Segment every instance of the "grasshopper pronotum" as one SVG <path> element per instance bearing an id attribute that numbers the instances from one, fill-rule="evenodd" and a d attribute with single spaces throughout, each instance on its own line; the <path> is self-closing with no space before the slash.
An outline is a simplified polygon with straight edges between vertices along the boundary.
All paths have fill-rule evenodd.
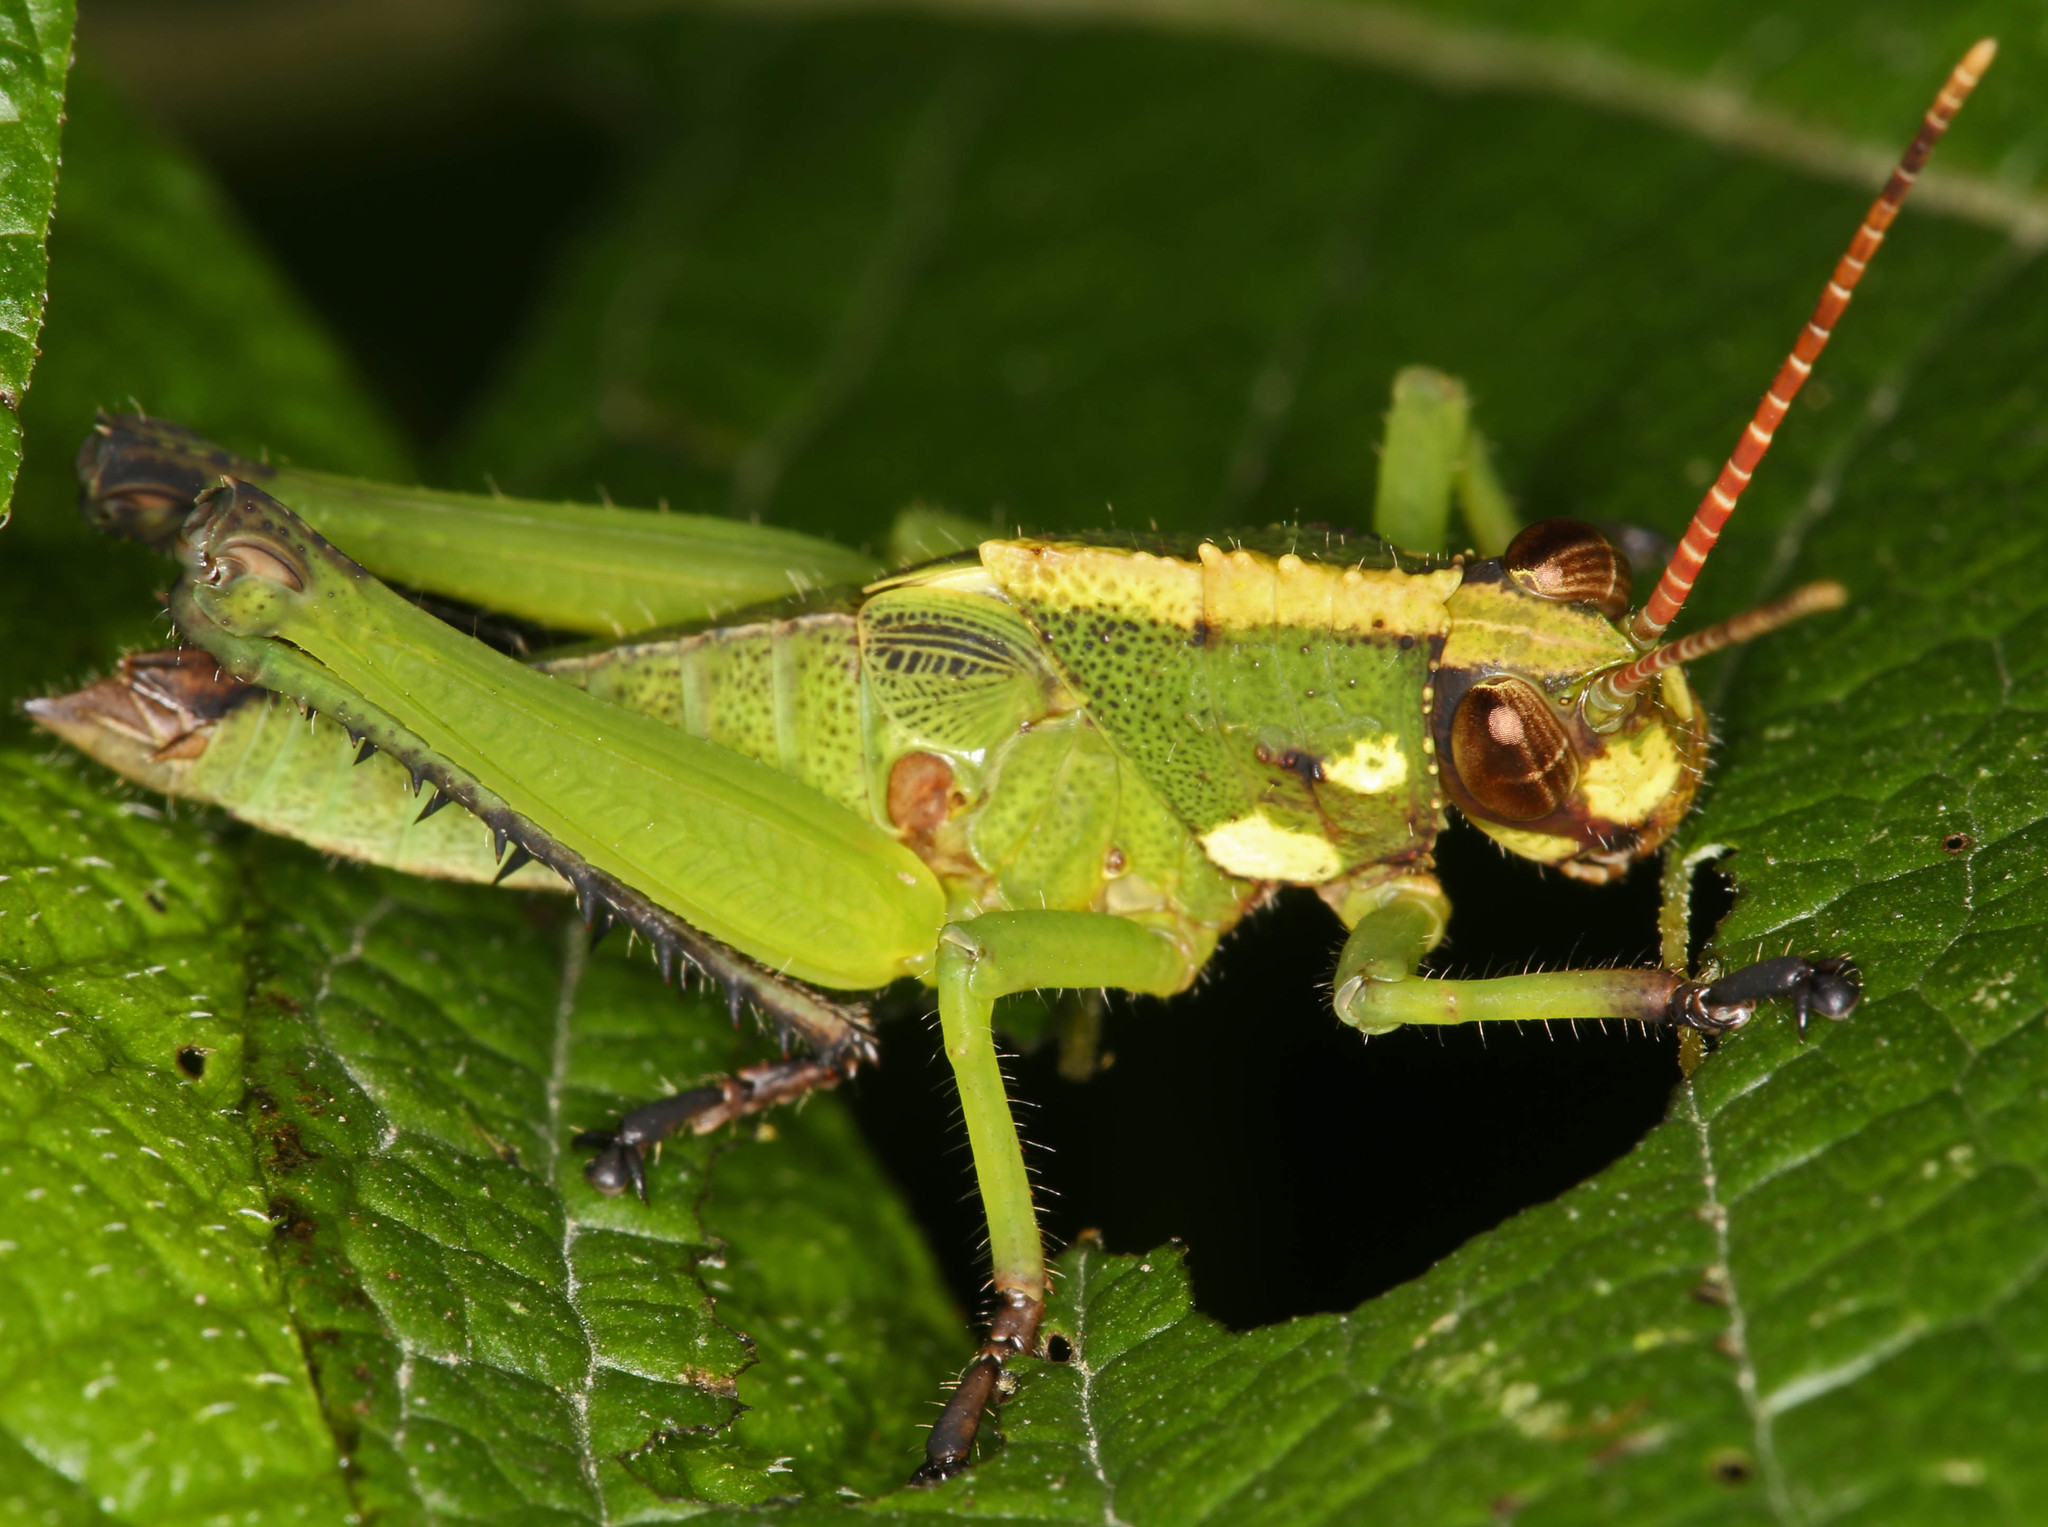
<path id="1" fill-rule="evenodd" d="M 1670 643 L 1662 639 L 1917 173 L 1995 51 L 1984 41 L 1954 69 L 1646 604 L 1634 608 L 1627 562 L 1594 528 L 1553 519 L 1514 534 L 1455 383 L 1415 372 L 1396 383 L 1374 537 L 1291 528 L 1177 544 L 1119 537 L 987 538 L 887 575 L 826 542 L 726 523 L 381 488 L 250 464 L 153 420 L 104 419 L 80 456 L 86 512 L 111 530 L 175 546 L 184 568 L 171 608 L 190 650 L 129 658 L 117 678 L 27 707 L 39 722 L 134 778 L 349 856 L 448 877 L 570 886 L 597 930 L 622 920 L 650 940 L 666 974 L 693 965 L 777 1026 L 786 1056 L 639 1109 L 590 1144 L 589 1181 L 602 1192 L 645 1191 L 645 1155 L 676 1128 L 702 1130 L 840 1080 L 877 1053 L 859 1005 L 833 996 L 914 978 L 935 987 L 989 1227 L 996 1306 L 986 1340 L 932 1431 L 920 1480 L 963 1468 L 1009 1357 L 1034 1348 L 1047 1283 L 1040 1234 L 990 1030 L 995 999 L 1036 987 L 1184 991 L 1228 931 L 1281 884 L 1313 885 L 1350 931 L 1335 974 L 1336 1015 L 1369 1035 L 1400 1025 L 1609 1016 L 1725 1033 L 1772 997 L 1840 1019 L 1859 998 L 1849 960 L 1785 955 L 1705 983 L 1662 969 L 1574 970 L 1477 981 L 1418 978 L 1449 916 L 1430 856 L 1451 804 L 1508 850 L 1597 882 L 1657 850 L 1691 806 L 1708 734 L 1681 664 L 1843 601 L 1826 582 Z M 386 588 L 377 576 L 615 641 L 522 664 L 456 632 Z M 1484 557 L 1442 553 L 1454 497 Z M 719 620 L 716 612 L 789 592 L 850 584 Z M 285 724 L 292 701 L 327 719 L 313 729 Z"/>

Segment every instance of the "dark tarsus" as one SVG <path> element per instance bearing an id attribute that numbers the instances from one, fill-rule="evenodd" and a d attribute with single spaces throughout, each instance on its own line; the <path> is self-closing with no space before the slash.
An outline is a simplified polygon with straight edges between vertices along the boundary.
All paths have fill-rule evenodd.
<path id="1" fill-rule="evenodd" d="M 1852 960 L 1834 957 L 1811 962 L 1799 956 L 1785 956 L 1751 964 L 1709 985 L 1702 997 L 1708 1008 L 1737 1006 L 1775 998 L 1789 998 L 1794 1003 L 1798 1032 L 1804 1040 L 1812 1012 L 1837 1021 L 1849 1016 L 1861 1000 L 1861 975 Z"/>
<path id="2" fill-rule="evenodd" d="M 834 1088 L 853 1070 L 850 1064 L 833 1065 L 806 1058 L 786 1058 L 778 1061 L 744 1068 L 729 1076 L 638 1108 L 627 1114 L 614 1131 L 584 1131 L 573 1140 L 578 1147 L 596 1147 L 600 1153 L 584 1166 L 586 1178 L 599 1191 L 612 1196 L 631 1188 L 646 1202 L 645 1156 L 664 1138 L 687 1125 L 694 1133 L 705 1133 L 741 1117 L 801 1098 L 813 1090 Z"/>

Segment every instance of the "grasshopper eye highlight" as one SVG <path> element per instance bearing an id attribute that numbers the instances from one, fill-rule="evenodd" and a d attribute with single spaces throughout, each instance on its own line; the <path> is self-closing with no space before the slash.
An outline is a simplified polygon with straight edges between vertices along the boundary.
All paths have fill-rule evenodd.
<path id="1" fill-rule="evenodd" d="M 290 557 L 277 548 L 253 540 L 239 539 L 228 542 L 213 555 L 217 570 L 215 582 L 225 582 L 237 577 L 253 577 L 280 585 L 295 592 L 303 591 L 305 578 Z"/>
<path id="2" fill-rule="evenodd" d="M 1458 704 L 1451 730 L 1452 759 L 1459 776 L 1475 803 L 1502 823 L 1532 822 L 1555 812 L 1570 797 L 1578 782 L 1578 760 L 1563 726 L 1540 693 L 1524 679 L 1500 678 L 1474 685 Z"/>
<path id="3" fill-rule="evenodd" d="M 1611 620 L 1627 614 L 1632 604 L 1632 577 L 1627 559 L 1593 526 L 1574 519 L 1554 518 L 1535 523 L 1519 533 L 1503 554 L 1503 565 L 1511 578 L 1525 590 L 1546 598 L 1590 604 Z"/>

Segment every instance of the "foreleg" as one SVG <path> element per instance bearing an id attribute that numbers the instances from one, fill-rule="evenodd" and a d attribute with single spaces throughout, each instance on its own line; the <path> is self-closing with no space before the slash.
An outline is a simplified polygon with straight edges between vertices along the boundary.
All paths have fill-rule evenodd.
<path id="1" fill-rule="evenodd" d="M 1614 1019 L 1678 1026 L 1716 1035 L 1744 1026 L 1760 1001 L 1784 997 L 1794 1002 L 1802 1038 L 1812 1011 L 1836 1020 L 1847 1017 L 1860 999 L 1860 976 L 1850 960 L 1789 956 L 1749 966 L 1707 983 L 1664 968 L 1543 972 L 1486 980 L 1421 978 L 1417 973 L 1421 961 L 1440 942 L 1450 907 L 1433 877 L 1417 874 L 1379 886 L 1350 911 L 1357 917 L 1338 964 L 1333 1002 L 1339 1018 L 1371 1035 L 1409 1024 L 1453 1024 L 1473 1022 Z"/>

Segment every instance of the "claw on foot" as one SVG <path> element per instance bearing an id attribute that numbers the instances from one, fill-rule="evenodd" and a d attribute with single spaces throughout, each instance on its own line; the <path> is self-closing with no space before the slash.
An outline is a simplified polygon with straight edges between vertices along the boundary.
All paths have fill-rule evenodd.
<path id="1" fill-rule="evenodd" d="M 1788 997 L 1794 1002 L 1799 1037 L 1804 1040 L 1812 1013 L 1838 1021 L 1851 1015 L 1861 1000 L 1861 974 L 1851 959 L 1837 957 L 1810 961 L 1800 956 L 1786 956 L 1754 963 L 1711 983 L 1684 982 L 1673 992 L 1670 1005 L 1673 1022 L 1713 1036 L 1740 1028 L 1750 1020 L 1759 1001 Z"/>
<path id="2" fill-rule="evenodd" d="M 1010 1387 L 1006 1364 L 1010 1357 L 1032 1351 L 1044 1309 L 1043 1294 L 1034 1290 L 1009 1287 L 999 1293 L 1000 1302 L 990 1325 L 988 1337 L 946 1404 L 927 1441 L 925 1461 L 911 1478 L 911 1485 L 930 1485 L 947 1479 L 967 1468 L 982 1420 L 990 1408 L 1008 1398 Z"/>
<path id="3" fill-rule="evenodd" d="M 600 1153 L 584 1166 L 585 1177 L 597 1191 L 610 1198 L 632 1188 L 643 1203 L 647 1201 L 645 1158 L 640 1145 L 624 1142 L 612 1131 L 587 1131 L 576 1136 L 573 1143 L 580 1148 L 598 1147 Z"/>
<path id="4" fill-rule="evenodd" d="M 833 1088 L 853 1070 L 853 1062 L 832 1065 L 799 1057 L 745 1068 L 730 1076 L 649 1104 L 627 1114 L 613 1131 L 586 1131 L 575 1136 L 574 1145 L 600 1152 L 584 1166 L 584 1174 L 593 1188 L 610 1197 L 632 1188 L 644 1202 L 648 1198 L 645 1165 L 647 1154 L 665 1137 L 687 1126 L 694 1133 L 706 1133 L 740 1117 L 800 1098 L 812 1090 Z"/>

